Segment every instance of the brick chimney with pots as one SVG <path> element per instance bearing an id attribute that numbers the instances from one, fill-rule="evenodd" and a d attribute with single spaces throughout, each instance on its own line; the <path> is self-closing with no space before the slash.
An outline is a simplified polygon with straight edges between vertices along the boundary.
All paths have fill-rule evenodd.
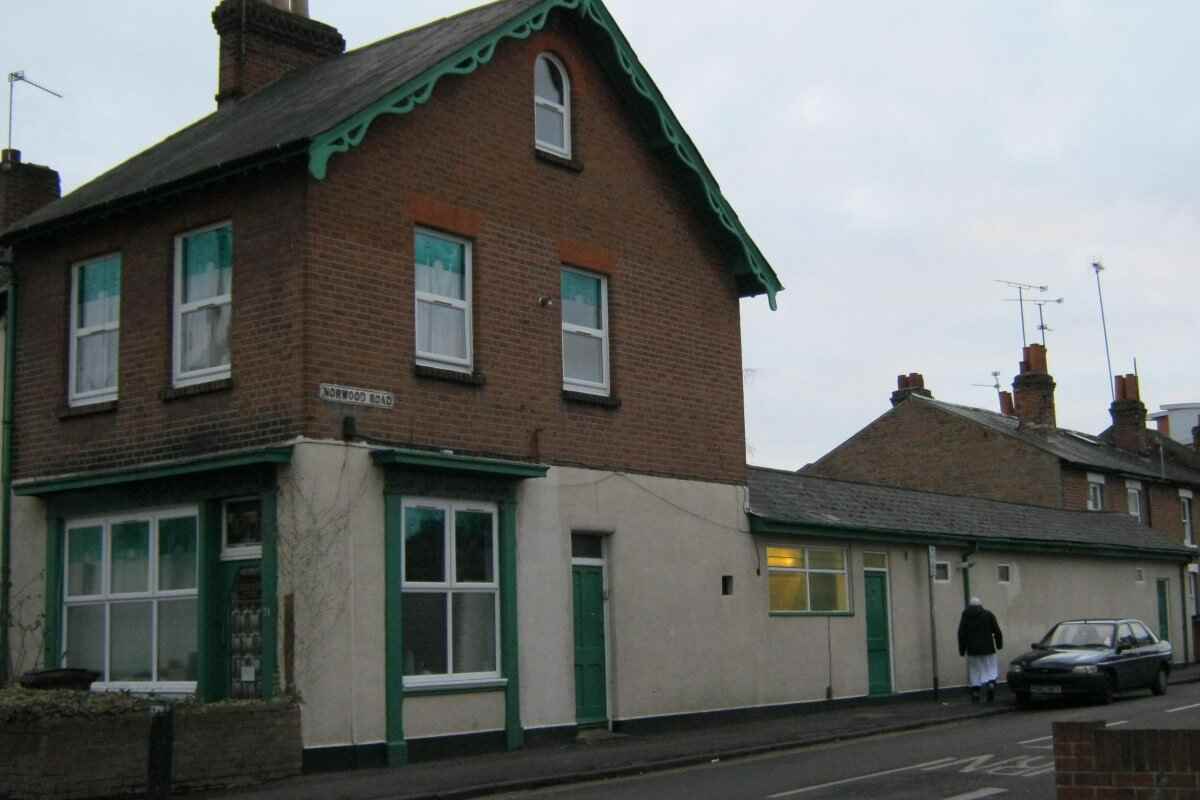
<path id="1" fill-rule="evenodd" d="M 1014 405 L 1013 396 L 1009 391 L 999 391 L 1000 412 L 1005 416 L 1015 416 L 1016 414 Z"/>
<path id="2" fill-rule="evenodd" d="M 223 107 L 274 82 L 289 72 L 343 54 L 346 42 L 336 28 L 308 18 L 308 0 L 223 0 L 212 13 L 212 21 L 220 37 L 219 62 L 218 107 Z"/>
<path id="3" fill-rule="evenodd" d="M 22 218 L 61 197 L 59 173 L 49 167 L 33 164 L 22 163 L 20 150 L 4 149 L 0 151 L 0 231 L 4 230 Z"/>
<path id="4" fill-rule="evenodd" d="M 925 388 L 923 375 L 919 373 L 911 373 L 907 375 L 899 375 L 897 379 L 897 390 L 892 393 L 891 402 L 893 407 L 897 406 L 911 395 L 915 394 L 929 398 L 933 397 L 932 392 Z"/>
<path id="5" fill-rule="evenodd" d="M 1120 449 L 1135 452 L 1143 452 L 1148 449 L 1147 422 L 1147 411 L 1140 398 L 1138 375 L 1130 374 L 1115 377 L 1115 399 L 1110 408 L 1113 425 L 1111 430 L 1114 445 Z"/>
<path id="6" fill-rule="evenodd" d="M 1054 398 L 1055 384 L 1048 372 L 1046 350 L 1042 344 L 1033 344 L 1024 348 L 1023 353 L 1024 358 L 1020 365 L 1020 373 L 1013 379 L 1013 402 L 1015 414 L 1024 423 L 1036 426 L 1049 427 L 1056 427 L 1056 415 Z"/>

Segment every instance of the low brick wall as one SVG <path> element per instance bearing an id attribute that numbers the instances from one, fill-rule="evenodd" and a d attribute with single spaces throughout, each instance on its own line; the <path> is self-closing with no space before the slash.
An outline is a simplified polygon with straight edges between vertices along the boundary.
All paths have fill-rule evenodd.
<path id="1" fill-rule="evenodd" d="M 75 800 L 85 798 L 127 797 L 145 792 L 146 784 L 150 718 L 145 712 L 91 717 L 60 717 L 0 723 L 0 798 L 15 800 Z M 302 747 L 299 706 L 279 704 L 258 706 L 211 706 L 181 707 L 175 718 L 175 741 L 173 753 L 173 787 L 180 791 L 228 788 L 298 775 L 301 770 Z"/>
<path id="2" fill-rule="evenodd" d="M 1090 722 L 1054 722 L 1053 735 L 1058 800 L 1098 800 L 1111 798 L 1125 800 L 1181 800 L 1185 798 L 1200 798 L 1200 730 L 1132 730 L 1106 729 L 1102 721 Z"/>

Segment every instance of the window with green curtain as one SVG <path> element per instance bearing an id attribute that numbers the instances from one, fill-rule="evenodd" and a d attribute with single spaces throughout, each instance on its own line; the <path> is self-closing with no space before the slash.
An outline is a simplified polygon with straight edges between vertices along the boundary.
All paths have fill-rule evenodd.
<path id="1" fill-rule="evenodd" d="M 71 309 L 72 327 L 71 336 L 70 403 L 85 404 L 116 399 L 118 375 L 121 277 L 121 259 L 115 255 L 77 265 L 73 270 L 73 300 Z"/>

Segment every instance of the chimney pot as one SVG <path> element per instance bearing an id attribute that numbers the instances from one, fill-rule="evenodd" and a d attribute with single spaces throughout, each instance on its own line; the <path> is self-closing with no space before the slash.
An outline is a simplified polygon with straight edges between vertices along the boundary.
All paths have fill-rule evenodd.
<path id="1" fill-rule="evenodd" d="M 1140 399 L 1138 376 L 1133 374 L 1114 377 L 1115 398 L 1109 410 L 1113 421 L 1112 434 L 1114 445 L 1121 449 L 1134 452 L 1143 452 L 1148 448 L 1147 423 L 1147 411 Z"/>
<path id="2" fill-rule="evenodd" d="M 1054 396 L 1055 384 L 1048 372 L 1048 364 L 1045 347 L 1039 343 L 1023 348 L 1024 359 L 1020 362 L 1020 373 L 1013 379 L 1012 390 L 1013 415 L 1018 417 L 1022 422 L 1037 426 L 1056 427 L 1056 412 Z"/>
<path id="3" fill-rule="evenodd" d="M 922 374 L 914 372 L 907 375 L 900 374 L 897 379 L 897 390 L 892 393 L 891 398 L 892 407 L 896 406 L 912 394 L 918 394 L 932 399 L 932 393 L 925 386 Z"/>
<path id="4" fill-rule="evenodd" d="M 1012 393 L 1006 391 L 999 391 L 1000 410 L 1004 416 L 1015 416 L 1015 412 Z"/>

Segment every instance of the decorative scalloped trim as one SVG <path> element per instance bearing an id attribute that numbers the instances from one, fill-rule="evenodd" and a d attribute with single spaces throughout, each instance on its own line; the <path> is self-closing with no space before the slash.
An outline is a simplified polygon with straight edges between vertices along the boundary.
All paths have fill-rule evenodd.
<path id="1" fill-rule="evenodd" d="M 314 137 L 309 149 L 309 170 L 315 179 L 325 180 L 329 160 L 336 154 L 344 153 L 360 144 L 374 120 L 383 115 L 405 115 L 429 100 L 438 81 L 448 75 L 469 75 L 492 60 L 497 46 L 504 39 L 524 39 L 543 29 L 551 11 L 558 9 L 575 10 L 603 30 L 612 42 L 619 66 L 629 79 L 636 91 L 654 107 L 664 136 L 681 162 L 699 178 L 704 188 L 706 202 L 722 226 L 739 241 L 747 267 L 767 294 L 770 308 L 777 309 L 776 295 L 783 287 L 723 196 L 715 179 L 704 165 L 691 141 L 640 63 L 601 0 L 547 0 L 442 61 L 331 129 Z"/>

